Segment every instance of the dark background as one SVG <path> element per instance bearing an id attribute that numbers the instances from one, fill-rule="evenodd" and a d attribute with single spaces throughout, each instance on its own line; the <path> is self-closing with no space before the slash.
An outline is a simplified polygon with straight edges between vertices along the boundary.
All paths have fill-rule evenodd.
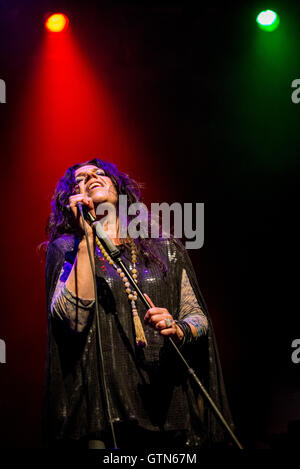
<path id="1" fill-rule="evenodd" d="M 120 156 L 109 152 L 109 138 L 103 159 L 113 157 L 117 164 L 145 185 L 145 201 L 205 202 L 205 241 L 203 249 L 190 252 L 202 290 L 214 322 L 228 394 L 239 437 L 246 446 L 253 448 L 285 444 L 289 425 L 289 439 L 298 428 L 290 422 L 300 420 L 299 366 L 291 362 L 291 341 L 299 337 L 298 275 L 298 203 L 297 192 L 300 106 L 291 102 L 291 82 L 299 77 L 300 9 L 297 2 L 274 2 L 268 6 L 259 2 L 230 2 L 214 6 L 184 2 L 106 2 L 0 1 L 0 6 L 0 76 L 7 84 L 7 104 L 0 104 L 0 170 L 2 185 L 0 338 L 6 341 L 8 363 L 0 365 L 0 447 L 38 447 L 40 443 L 40 416 L 45 358 L 46 323 L 43 262 L 35 247 L 45 239 L 44 227 L 50 208 L 51 194 L 57 180 L 71 164 L 94 156 L 97 146 L 84 152 L 84 146 L 74 155 L 66 150 L 42 161 L 38 167 L 31 163 L 29 148 L 23 138 L 32 112 L 21 114 L 20 108 L 44 32 L 43 23 L 45 13 L 56 10 L 66 12 L 71 20 L 73 34 L 94 71 L 104 77 L 124 122 L 129 140 L 140 143 L 130 158 L 120 142 Z M 256 28 L 255 17 L 266 6 L 280 13 L 281 25 L 275 33 L 265 33 Z"/>

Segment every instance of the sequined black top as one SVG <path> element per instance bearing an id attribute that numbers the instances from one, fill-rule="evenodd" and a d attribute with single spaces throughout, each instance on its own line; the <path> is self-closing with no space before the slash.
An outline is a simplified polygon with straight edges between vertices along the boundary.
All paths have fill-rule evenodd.
<path id="1" fill-rule="evenodd" d="M 103 258 L 96 256 L 96 270 L 104 366 L 113 421 L 134 421 L 147 430 L 167 430 L 186 429 L 193 447 L 209 440 L 221 440 L 224 434 L 188 377 L 168 341 L 150 327 L 145 327 L 148 348 L 136 349 L 130 306 L 120 276 Z M 100 387 L 95 316 L 92 311 L 92 303 L 74 299 L 77 303 L 79 314 L 77 318 L 69 314 L 62 315 L 58 307 L 60 288 L 68 274 L 68 265 L 72 265 L 76 257 L 79 240 L 71 235 L 64 235 L 49 244 L 47 253 L 46 278 L 48 321 L 48 342 L 46 388 L 44 408 L 44 436 L 47 441 L 67 438 L 78 439 L 105 430 L 107 426 Z M 147 263 L 142 256 L 138 259 L 139 285 L 143 292 L 147 293 L 156 305 L 167 308 L 175 319 L 195 315 L 197 306 L 208 321 L 202 321 L 203 329 L 195 343 L 184 345 L 182 351 L 227 417 L 231 422 L 212 326 L 200 293 L 194 272 L 188 256 L 181 244 L 174 240 L 149 240 L 152 252 L 168 267 L 165 275 L 159 265 L 152 261 Z M 130 250 L 125 246 L 121 255 L 126 263 L 130 263 Z M 139 299 L 137 305 L 142 322 L 146 311 Z M 182 285 L 188 286 L 190 302 L 182 294 Z"/>

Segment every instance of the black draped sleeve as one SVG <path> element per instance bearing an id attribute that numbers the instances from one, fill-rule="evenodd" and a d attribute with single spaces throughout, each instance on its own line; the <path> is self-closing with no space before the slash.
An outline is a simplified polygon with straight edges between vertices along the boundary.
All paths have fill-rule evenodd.
<path id="1" fill-rule="evenodd" d="M 233 431 L 234 427 L 228 401 L 224 381 L 220 360 L 216 339 L 211 318 L 206 304 L 198 284 L 196 274 L 190 258 L 186 250 L 178 240 L 173 241 L 177 245 L 178 255 L 178 267 L 181 272 L 184 267 L 186 271 L 191 285 L 198 302 L 208 321 L 208 330 L 206 338 L 200 342 L 190 344 L 186 354 L 189 362 L 196 372 L 220 411 Z M 227 435 L 210 407 L 202 398 L 201 394 L 195 386 L 192 386 L 197 398 L 200 409 L 200 416 L 202 415 L 201 409 L 205 409 L 207 424 L 207 429 L 211 443 L 220 443 L 227 440 Z"/>

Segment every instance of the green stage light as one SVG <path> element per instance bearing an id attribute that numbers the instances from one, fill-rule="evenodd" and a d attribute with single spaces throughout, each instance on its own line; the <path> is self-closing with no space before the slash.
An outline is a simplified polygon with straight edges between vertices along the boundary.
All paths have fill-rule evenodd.
<path id="1" fill-rule="evenodd" d="M 279 22 L 280 22 L 278 14 L 271 10 L 266 10 L 259 13 L 256 19 L 256 21 L 258 25 L 261 29 L 265 31 L 270 32 L 274 31 L 279 26 Z"/>

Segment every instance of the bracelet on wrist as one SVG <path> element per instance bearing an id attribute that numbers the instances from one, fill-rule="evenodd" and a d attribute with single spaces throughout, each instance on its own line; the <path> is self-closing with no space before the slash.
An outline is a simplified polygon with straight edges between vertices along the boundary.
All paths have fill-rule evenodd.
<path id="1" fill-rule="evenodd" d="M 181 321 L 175 320 L 176 325 L 181 329 L 184 335 L 180 343 L 180 346 L 182 346 L 185 344 L 191 343 L 193 340 L 193 335 L 190 327 L 188 323 L 182 320 Z"/>

